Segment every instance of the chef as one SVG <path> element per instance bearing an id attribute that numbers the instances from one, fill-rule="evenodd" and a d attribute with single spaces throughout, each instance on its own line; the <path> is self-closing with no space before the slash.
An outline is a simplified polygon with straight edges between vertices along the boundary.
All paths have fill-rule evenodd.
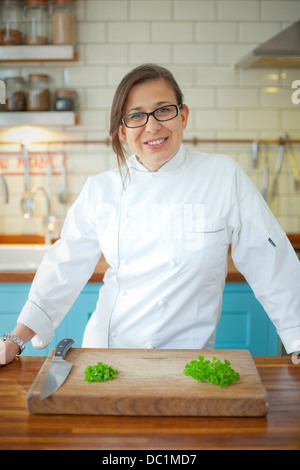
<path id="1" fill-rule="evenodd" d="M 288 239 L 256 188 L 238 164 L 226 155 L 205 153 L 188 149 L 182 144 L 183 134 L 188 122 L 189 112 L 179 87 L 172 74 L 164 68 L 149 63 L 133 70 L 124 77 L 116 91 L 111 112 L 111 128 L 112 146 L 117 155 L 119 168 L 88 178 L 78 198 L 68 212 L 60 238 L 53 246 L 40 265 L 32 285 L 27 302 L 20 314 L 16 328 L 0 341 L 0 364 L 10 363 L 30 339 L 37 349 L 45 348 L 53 337 L 56 328 L 65 316 L 89 279 L 102 253 L 110 266 L 105 275 L 96 308 L 85 330 L 82 347 L 105 348 L 171 348 L 200 349 L 214 347 L 216 328 L 222 311 L 222 298 L 227 270 L 227 255 L 230 244 L 233 262 L 246 279 L 272 321 L 288 353 L 299 349 L 300 331 L 300 263 Z M 125 152 L 127 146 L 134 154 L 126 160 Z"/>

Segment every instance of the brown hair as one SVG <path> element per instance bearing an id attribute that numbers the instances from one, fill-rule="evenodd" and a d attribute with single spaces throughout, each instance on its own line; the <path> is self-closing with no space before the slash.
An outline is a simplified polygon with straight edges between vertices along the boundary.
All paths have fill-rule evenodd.
<path id="1" fill-rule="evenodd" d="M 119 169 L 126 164 L 125 150 L 118 133 L 120 125 L 121 125 L 127 98 L 131 88 L 135 85 L 149 81 L 156 80 L 163 80 L 173 89 L 178 105 L 183 104 L 183 95 L 174 77 L 170 71 L 163 67 L 153 64 L 144 64 L 134 69 L 125 76 L 120 83 L 115 93 L 112 105 L 110 119 L 110 135 L 112 139 L 112 147 L 117 156 Z"/>

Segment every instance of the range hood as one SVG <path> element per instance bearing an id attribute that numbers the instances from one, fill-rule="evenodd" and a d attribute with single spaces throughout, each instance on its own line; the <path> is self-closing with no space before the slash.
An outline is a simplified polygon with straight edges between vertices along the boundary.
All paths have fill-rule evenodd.
<path id="1" fill-rule="evenodd" d="M 238 68 L 264 68 L 268 67 L 291 68 L 300 68 L 300 19 L 285 30 L 259 46 L 238 61 L 234 66 Z"/>

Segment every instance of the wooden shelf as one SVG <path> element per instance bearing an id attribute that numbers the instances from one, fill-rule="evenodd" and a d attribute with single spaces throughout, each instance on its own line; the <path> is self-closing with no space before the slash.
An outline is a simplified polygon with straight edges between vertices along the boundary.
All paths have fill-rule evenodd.
<path id="1" fill-rule="evenodd" d="M 69 126 L 75 126 L 78 122 L 77 116 L 75 112 L 60 111 L 60 112 L 53 111 L 37 112 L 23 112 L 0 112 L 0 127 L 7 127 L 27 125 L 31 126 L 44 127 Z"/>
<path id="2" fill-rule="evenodd" d="M 0 46 L 0 62 L 4 62 L 8 63 L 15 62 L 32 62 L 75 61 L 77 60 L 77 53 L 73 45 L 29 45 L 31 46 L 23 45 L 20 46 Z"/>

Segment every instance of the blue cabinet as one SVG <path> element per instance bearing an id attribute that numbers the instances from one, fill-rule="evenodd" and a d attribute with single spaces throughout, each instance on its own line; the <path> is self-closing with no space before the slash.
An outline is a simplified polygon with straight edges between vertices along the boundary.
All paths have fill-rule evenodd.
<path id="1" fill-rule="evenodd" d="M 246 283 L 227 283 L 224 289 L 222 315 L 217 330 L 215 347 L 218 349 L 247 349 L 251 352 L 252 356 L 277 356 L 279 353 L 279 337 L 273 324 L 270 320 L 262 306 L 256 298 L 250 286 Z"/>
<path id="2" fill-rule="evenodd" d="M 216 343 L 216 349 L 248 349 L 253 356 L 278 356 L 279 340 L 276 331 L 261 305 L 256 299 L 249 285 L 245 283 L 227 283 L 225 289 L 223 299 L 223 309 L 221 319 L 217 328 Z M 76 342 L 75 347 L 81 347 L 83 335 L 87 322 L 95 308 L 98 298 L 98 294 L 102 284 L 94 283 L 88 283 L 81 293 L 68 314 L 56 330 L 55 337 L 45 350 L 36 351 L 29 342 L 23 354 L 30 356 L 43 356 L 48 355 L 51 349 L 55 347 L 56 343 L 64 337 L 72 337 Z M 27 299 L 30 287 L 29 283 L 2 283 L 0 287 L 0 333 L 9 332 L 14 328 L 19 314 Z"/>
<path id="3" fill-rule="evenodd" d="M 27 344 L 26 348 L 23 354 L 29 356 L 46 356 L 54 348 L 58 341 L 65 337 L 72 337 L 76 342 L 75 347 L 81 347 L 85 327 L 89 319 L 95 308 L 98 298 L 99 290 L 102 284 L 92 283 L 88 283 L 85 287 L 75 302 L 67 315 L 55 331 L 55 336 L 49 345 L 44 350 L 37 350 L 32 346 L 31 342 Z M 0 285 L 0 329 L 1 333 L 10 332 L 15 327 L 18 316 L 27 299 L 31 284 L 25 283 L 4 283 Z"/>

